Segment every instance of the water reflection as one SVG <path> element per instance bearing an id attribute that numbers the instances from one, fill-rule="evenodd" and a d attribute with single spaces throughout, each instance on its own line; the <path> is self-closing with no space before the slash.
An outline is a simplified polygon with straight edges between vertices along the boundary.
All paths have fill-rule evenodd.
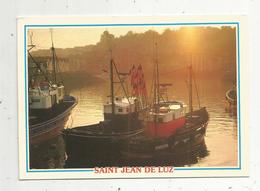
<path id="1" fill-rule="evenodd" d="M 233 84 L 217 80 L 212 79 L 210 80 L 200 80 L 197 82 L 200 101 L 200 106 L 206 106 L 210 116 L 210 118 L 206 134 L 204 152 L 201 152 L 201 157 L 187 157 L 173 163 L 176 166 L 192 166 L 211 167 L 236 166 L 238 162 L 237 119 L 236 113 L 225 110 L 225 93 Z M 82 168 L 100 166 L 126 166 L 125 161 L 120 157 L 119 153 L 112 153 L 106 150 L 105 151 L 82 155 L 86 150 L 86 148 L 75 148 L 78 152 L 78 154 L 74 156 L 70 156 L 66 157 L 65 147 L 65 143 L 61 135 L 56 138 L 37 145 L 30 145 L 30 167 L 39 169 L 58 168 Z M 103 105 L 108 99 L 108 89 L 106 82 L 98 82 L 97 84 L 91 85 L 78 89 L 76 88 L 71 90 L 71 94 L 77 97 L 79 101 L 73 116 L 73 127 L 84 125 L 97 123 L 103 120 Z M 169 96 L 171 99 L 180 100 L 188 103 L 188 98 L 187 87 L 185 82 L 175 80 L 173 86 L 169 91 Z M 198 107 L 197 95 L 194 92 L 194 107 Z"/>
<path id="2" fill-rule="evenodd" d="M 234 84 L 230 82 L 224 82 L 217 79 L 202 79 L 198 81 L 197 80 L 200 103 L 201 106 L 206 106 L 210 116 L 210 118 L 205 139 L 207 147 L 205 157 L 195 162 L 188 163 L 189 165 L 194 166 L 237 166 L 237 120 L 236 113 L 230 113 L 225 110 L 225 92 Z M 76 126 L 96 123 L 103 120 L 103 103 L 107 102 L 108 89 L 105 82 L 94 86 L 89 86 L 84 88 L 72 90 L 71 93 L 79 98 L 79 102 L 75 114 L 73 126 Z M 188 103 L 188 93 L 187 86 L 185 81 L 170 79 L 174 81 L 171 89 L 169 89 L 169 96 L 171 99 L 180 100 Z M 194 100 L 194 108 L 198 107 L 198 102 L 196 93 L 194 92 L 193 96 Z M 82 159 L 81 165 L 86 165 L 88 159 Z M 104 155 L 99 157 L 104 159 Z M 97 160 L 95 164 L 99 164 Z M 78 157 L 74 157 L 75 160 Z"/>
<path id="3" fill-rule="evenodd" d="M 65 164 L 66 158 L 67 160 L 65 149 L 65 143 L 63 138 L 62 135 L 60 135 L 53 139 L 34 145 L 30 145 L 30 168 L 33 169 L 48 169 L 63 168 Z"/>

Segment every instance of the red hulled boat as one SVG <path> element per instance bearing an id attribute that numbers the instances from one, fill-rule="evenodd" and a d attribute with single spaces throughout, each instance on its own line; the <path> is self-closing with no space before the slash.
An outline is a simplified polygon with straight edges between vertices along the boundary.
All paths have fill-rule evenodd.
<path id="1" fill-rule="evenodd" d="M 180 128 L 184 126 L 186 121 L 185 115 L 186 111 L 186 105 L 180 102 L 174 101 L 168 101 L 166 102 L 162 102 L 155 105 L 154 106 L 151 110 L 149 114 L 149 119 L 148 117 L 146 132 L 149 137 L 160 138 L 167 138 L 173 134 Z"/>
<path id="2" fill-rule="evenodd" d="M 157 59 L 155 59 L 154 76 L 155 76 L 153 86 L 153 101 L 150 105 L 147 115 L 145 119 L 146 125 L 146 130 L 144 134 L 133 137 L 128 143 L 125 148 L 121 150 L 122 158 L 122 164 L 126 164 L 132 166 L 141 166 L 154 165 L 158 166 L 173 165 L 183 165 L 187 159 L 190 164 L 191 160 L 196 162 L 198 157 L 202 157 L 207 155 L 206 145 L 204 139 L 209 118 L 208 112 L 205 107 L 193 110 L 192 101 L 192 62 L 189 67 L 189 112 L 186 105 L 178 101 L 168 101 L 167 91 L 162 90 L 171 84 L 159 84 L 159 69 Z"/>
<path id="3" fill-rule="evenodd" d="M 146 136 L 153 138 L 167 138 L 173 135 L 177 130 L 185 125 L 186 120 L 185 116 L 187 106 L 181 102 L 177 101 L 168 101 L 167 87 L 172 85 L 168 83 L 159 83 L 159 67 L 158 65 L 157 52 L 154 64 L 154 80 L 152 88 L 153 94 L 153 99 L 150 105 L 146 119 Z M 144 81 L 144 77 L 141 65 L 140 64 L 138 68 L 135 72 L 135 67 L 133 67 L 131 74 L 131 82 L 133 89 L 133 95 L 140 100 L 146 100 L 146 101 L 141 101 L 147 103 L 147 98 L 146 86 Z"/>

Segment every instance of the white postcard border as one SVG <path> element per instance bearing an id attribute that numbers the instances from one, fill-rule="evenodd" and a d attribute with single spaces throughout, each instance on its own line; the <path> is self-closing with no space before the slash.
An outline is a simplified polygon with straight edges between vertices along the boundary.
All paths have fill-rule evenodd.
<path id="1" fill-rule="evenodd" d="M 249 176 L 248 167 L 248 130 L 248 81 L 247 52 L 248 50 L 246 41 L 247 35 L 246 24 L 246 20 L 245 16 L 208 16 L 182 16 L 160 17 L 72 17 L 27 17 L 19 18 L 17 31 L 18 37 L 18 110 L 19 146 L 19 171 L 20 179 L 66 179 L 95 178 L 137 178 L 182 177 L 216 177 L 239 176 Z M 27 86 L 27 57 L 26 32 L 28 28 L 36 27 L 93 27 L 106 26 L 110 27 L 117 26 L 162 26 L 179 25 L 183 26 L 194 25 L 198 26 L 227 25 L 235 25 L 237 29 L 237 59 L 238 107 L 238 167 L 176 167 L 173 173 L 169 174 L 165 173 L 131 173 L 95 174 L 92 169 L 29 169 L 28 121 L 28 107 L 26 94 Z"/>

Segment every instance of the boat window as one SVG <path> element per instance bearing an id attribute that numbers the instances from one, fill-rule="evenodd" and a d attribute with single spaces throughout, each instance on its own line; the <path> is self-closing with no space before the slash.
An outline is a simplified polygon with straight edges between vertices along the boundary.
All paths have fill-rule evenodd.
<path id="1" fill-rule="evenodd" d="M 162 123 L 163 122 L 163 118 L 159 117 L 158 120 L 158 122 Z"/>
<path id="2" fill-rule="evenodd" d="M 120 108 L 119 107 L 118 112 L 123 112 L 123 110 L 124 109 Z"/>

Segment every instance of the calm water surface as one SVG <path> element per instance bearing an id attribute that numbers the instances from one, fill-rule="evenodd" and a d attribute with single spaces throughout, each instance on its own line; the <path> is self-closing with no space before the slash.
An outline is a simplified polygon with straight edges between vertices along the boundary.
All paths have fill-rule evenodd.
<path id="1" fill-rule="evenodd" d="M 209 155 L 199 160 L 198 163 L 189 166 L 214 167 L 237 166 L 238 161 L 237 120 L 236 115 L 230 113 L 225 111 L 225 92 L 232 87 L 231 83 L 224 82 L 218 79 L 211 80 L 201 80 L 197 81 L 197 85 L 201 106 L 205 106 L 209 112 L 210 118 L 205 139 Z M 75 109 L 70 121 L 70 128 L 85 125 L 97 123 L 103 120 L 103 104 L 108 101 L 109 89 L 108 85 L 108 80 L 101 81 L 95 83 L 89 84 L 85 87 L 71 89 L 70 95 L 71 94 L 78 98 L 78 104 Z M 30 156 L 31 168 L 63 168 L 67 157 L 65 151 L 65 143 L 61 135 L 57 138 L 46 142 L 40 145 L 33 146 L 30 150 Z M 187 84 L 184 82 L 177 82 L 175 81 L 169 89 L 168 94 L 170 99 L 182 101 L 188 104 L 188 97 Z M 195 92 L 193 96 L 194 104 L 194 108 L 198 107 L 197 96 Z M 116 92 L 120 93 L 119 89 L 116 88 Z"/>
<path id="2" fill-rule="evenodd" d="M 205 106 L 209 112 L 210 118 L 205 139 L 209 154 L 208 156 L 199 160 L 199 162 L 191 166 L 232 166 L 237 166 L 238 151 L 237 148 L 237 120 L 236 115 L 225 111 L 225 92 L 232 87 L 232 83 L 226 83 L 218 79 L 214 80 L 201 80 L 197 81 L 197 88 L 199 93 L 200 103 L 201 106 Z M 107 82 L 103 82 L 98 84 L 94 84 L 80 89 L 75 89 L 71 91 L 71 94 L 75 96 L 80 100 L 75 110 L 73 117 L 73 123 L 72 128 L 78 126 L 97 123 L 103 120 L 103 104 L 110 99 L 106 96 L 109 95 Z M 171 99 L 179 100 L 188 103 L 188 96 L 187 85 L 183 82 L 174 82 L 169 90 L 168 94 Z M 198 101 L 195 91 L 193 96 L 194 104 L 194 108 L 198 107 Z"/>

